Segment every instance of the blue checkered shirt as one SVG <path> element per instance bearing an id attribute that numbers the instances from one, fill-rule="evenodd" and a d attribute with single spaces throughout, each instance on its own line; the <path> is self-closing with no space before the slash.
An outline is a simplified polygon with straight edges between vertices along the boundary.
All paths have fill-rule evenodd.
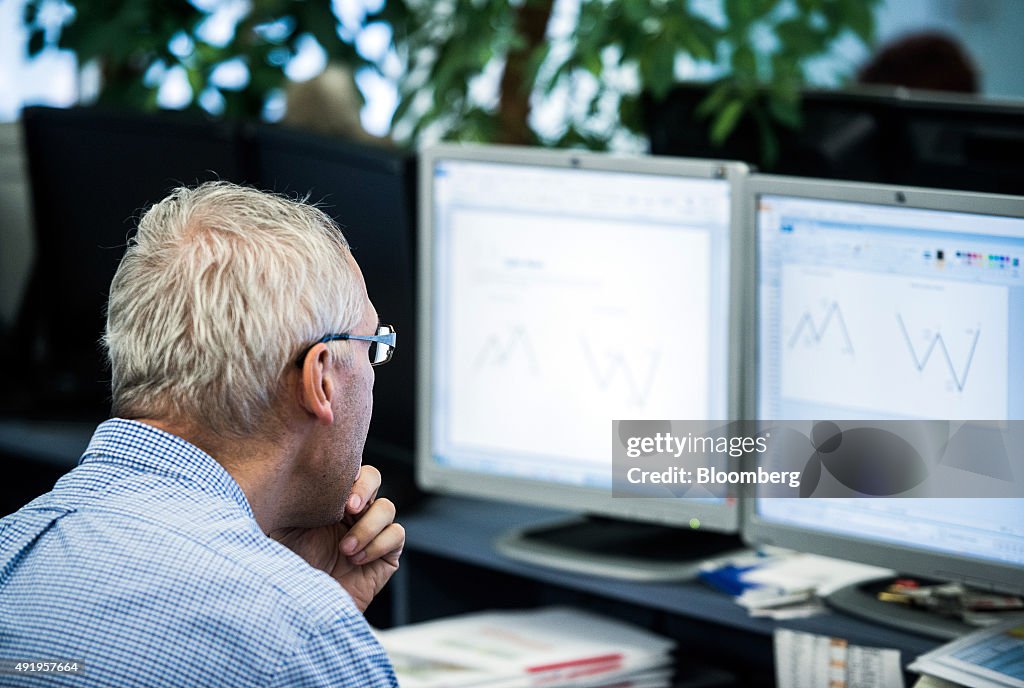
<path id="1" fill-rule="evenodd" d="M 398 686 L 390 662 L 350 597 L 336 581 L 262 533 L 244 494 L 228 472 L 211 457 L 183 439 L 138 422 L 116 419 L 100 424 L 78 466 L 59 481 L 53 490 L 0 521 L 0 660 L 79 662 L 83 673 L 65 676 L 58 681 L 83 686 L 225 686 Z M 53 674 L 32 676 L 0 673 L 0 686 L 40 686 L 58 682 Z"/>

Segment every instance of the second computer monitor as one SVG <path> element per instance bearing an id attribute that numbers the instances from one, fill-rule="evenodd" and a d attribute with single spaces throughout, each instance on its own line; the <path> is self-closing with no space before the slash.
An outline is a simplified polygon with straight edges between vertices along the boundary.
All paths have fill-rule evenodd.
<path id="1" fill-rule="evenodd" d="M 1024 417 L 1024 388 L 1012 383 L 1024 376 L 1024 230 L 1024 199 L 1010 197 L 757 176 L 751 186 L 756 192 L 758 308 L 757 414 L 765 418 L 961 419 L 994 420 Z"/>
<path id="2" fill-rule="evenodd" d="M 731 337 L 731 237 L 736 185 L 746 171 L 743 165 L 509 148 L 440 146 L 421 153 L 421 334 L 423 366 L 418 467 L 422 482 L 434 489 L 650 521 L 687 524 L 696 517 L 707 527 L 729 531 L 737 529 L 736 500 L 718 497 L 701 499 L 612 499 L 612 419 L 654 420 L 668 426 L 671 419 L 728 419 L 736 417 Z"/>
<path id="3" fill-rule="evenodd" d="M 909 440 L 922 457 L 938 457 L 928 475 L 974 492 L 915 498 L 912 482 L 889 497 L 822 499 L 761 496 L 749 511 L 744 534 L 753 541 L 812 551 L 895 568 L 902 572 L 1024 593 L 1024 498 L 982 498 L 979 487 L 1001 495 L 1023 480 L 1021 446 L 1004 442 L 1002 432 L 1024 416 L 1024 254 L 1024 198 L 772 177 L 754 177 L 747 188 L 756 214 L 756 392 L 749 413 L 757 418 L 837 420 L 860 428 L 905 420 Z M 832 486 L 831 495 L 852 494 L 835 474 L 826 449 L 819 443 L 821 463 L 813 479 Z M 873 458 L 852 452 L 845 460 L 861 462 Z M 833 438 L 842 451 L 842 434 Z"/>

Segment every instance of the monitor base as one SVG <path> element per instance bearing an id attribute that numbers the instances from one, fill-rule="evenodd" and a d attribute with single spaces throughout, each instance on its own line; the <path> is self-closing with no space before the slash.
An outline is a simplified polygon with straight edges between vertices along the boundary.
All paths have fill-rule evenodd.
<path id="1" fill-rule="evenodd" d="M 599 517 L 585 517 L 533 528 L 512 530 L 499 537 L 495 544 L 498 552 L 513 559 L 533 564 L 582 574 L 645 582 L 693 580 L 697 575 L 701 564 L 708 560 L 735 556 L 746 548 L 737 536 Z"/>
<path id="2" fill-rule="evenodd" d="M 877 594 L 887 589 L 895 579 L 887 577 L 850 585 L 837 590 L 825 598 L 825 602 L 831 607 L 848 615 L 866 619 L 873 622 L 926 636 L 943 640 L 951 640 L 978 629 L 959 620 L 940 615 L 932 611 L 891 602 L 884 602 L 877 599 Z"/>

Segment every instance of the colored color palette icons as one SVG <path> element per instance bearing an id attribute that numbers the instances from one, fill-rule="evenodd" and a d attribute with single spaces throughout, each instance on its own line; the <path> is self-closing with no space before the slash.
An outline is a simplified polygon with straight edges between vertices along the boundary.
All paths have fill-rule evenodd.
<path id="1" fill-rule="evenodd" d="M 984 266 L 996 268 L 1019 267 L 1020 263 L 1020 258 L 997 254 L 987 254 L 978 252 L 962 251 L 957 251 L 955 255 L 962 262 L 972 265 Z"/>

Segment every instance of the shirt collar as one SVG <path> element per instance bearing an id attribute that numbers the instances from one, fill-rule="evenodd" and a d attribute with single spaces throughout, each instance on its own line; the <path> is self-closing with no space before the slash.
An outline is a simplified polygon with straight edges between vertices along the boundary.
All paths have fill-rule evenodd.
<path id="1" fill-rule="evenodd" d="M 251 507 L 242 489 L 224 467 L 211 456 L 183 438 L 138 421 L 115 418 L 99 424 L 79 463 L 84 464 L 98 462 L 111 463 L 129 466 L 145 471 L 182 479 L 194 484 L 204 491 L 215 496 L 227 497 L 238 504 L 250 518 L 255 518 Z"/>

